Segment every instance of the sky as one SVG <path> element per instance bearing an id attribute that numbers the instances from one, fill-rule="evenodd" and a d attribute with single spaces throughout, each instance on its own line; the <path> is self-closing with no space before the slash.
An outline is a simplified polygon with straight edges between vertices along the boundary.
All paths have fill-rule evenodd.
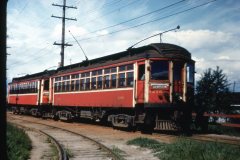
<path id="1" fill-rule="evenodd" d="M 230 83 L 235 83 L 235 87 L 230 86 L 230 90 L 240 91 L 240 13 L 240 0 L 136 0 L 67 0 L 67 6 L 77 6 L 77 9 L 66 9 L 66 17 L 71 18 L 76 18 L 78 21 L 66 20 L 66 43 L 74 45 L 65 48 L 65 65 L 73 64 L 85 60 L 84 54 L 74 39 L 69 32 L 73 34 L 81 45 L 89 60 L 111 54 L 123 51 L 135 43 L 145 38 L 155 34 L 175 28 L 180 24 L 180 29 L 175 31 L 169 32 L 162 35 L 162 42 L 174 44 L 184 47 L 192 54 L 192 58 L 196 61 L 196 79 L 198 80 L 206 69 L 211 68 L 215 69 L 218 65 L 227 76 Z M 52 15 L 57 16 L 62 16 L 62 8 L 51 5 L 54 4 L 63 4 L 62 0 L 9 0 L 7 10 L 7 33 L 8 37 L 7 42 L 8 49 L 7 66 L 7 81 L 10 82 L 12 78 L 43 71 L 47 69 L 56 69 L 60 60 L 60 46 L 53 45 L 54 42 L 61 43 L 61 19 L 51 17 Z M 137 45 L 136 47 L 160 42 L 160 37 L 154 37 Z"/>

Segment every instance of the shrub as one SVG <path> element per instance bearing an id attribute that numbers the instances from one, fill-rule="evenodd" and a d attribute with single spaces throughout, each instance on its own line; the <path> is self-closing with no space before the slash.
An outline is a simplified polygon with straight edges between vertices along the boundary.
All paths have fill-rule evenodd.
<path id="1" fill-rule="evenodd" d="M 29 138 L 24 131 L 24 130 L 18 128 L 8 123 L 7 126 L 7 155 L 9 160 L 25 160 L 29 158 L 31 147 L 31 142 Z"/>

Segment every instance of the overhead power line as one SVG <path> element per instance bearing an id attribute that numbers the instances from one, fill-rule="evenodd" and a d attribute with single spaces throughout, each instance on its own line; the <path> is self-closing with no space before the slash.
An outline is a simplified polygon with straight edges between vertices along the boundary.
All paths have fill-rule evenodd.
<path id="1" fill-rule="evenodd" d="M 49 55 L 47 56 L 51 56 L 51 54 L 50 55 L 49 52 L 51 53 L 53 53 L 51 52 L 50 51 L 54 48 L 50 48 L 50 50 L 47 50 L 47 51 L 42 54 L 35 57 L 31 57 L 25 61 L 23 62 L 24 61 L 19 61 L 14 63 L 10 65 L 10 69 L 21 66 L 19 65 L 20 63 L 22 67 L 24 65 L 28 64 L 32 64 L 30 63 L 41 60 L 40 58 Z M 37 51 L 36 55 L 38 53 Z"/>
<path id="2" fill-rule="evenodd" d="M 24 11 L 28 4 L 29 4 L 30 0 L 28 0 L 25 4 L 24 6 L 19 13 L 19 15 Z"/>
<path id="3" fill-rule="evenodd" d="M 85 25 L 90 23 L 91 22 L 101 18 L 109 15 L 120 10 L 129 6 L 137 2 L 139 2 L 139 0 L 134 0 L 136 1 L 133 1 L 127 4 L 116 9 L 110 11 L 103 15 L 96 17 L 95 18 L 83 23 L 82 25 Z"/>
<path id="4" fill-rule="evenodd" d="M 182 0 L 180 1 L 179 1 L 175 3 L 173 3 L 169 5 L 158 9 L 151 12 L 149 12 L 140 16 L 124 21 L 113 25 L 107 27 L 101 28 L 97 30 L 89 32 L 87 35 L 101 31 L 107 29 L 115 27 L 129 22 L 133 21 L 137 19 L 140 19 L 141 18 L 152 14 L 163 10 L 169 8 L 185 1 L 187 0 Z"/>
<path id="5" fill-rule="evenodd" d="M 134 26 L 122 29 L 107 33 L 108 34 L 94 36 L 86 38 L 81 39 L 78 41 L 84 41 L 100 37 L 102 37 L 114 34 L 120 32 L 127 30 L 129 30 L 135 28 L 151 23 L 165 19 L 173 16 L 187 12 L 195 9 L 206 5 L 214 2 L 218 0 L 211 0 L 213 1 L 209 1 L 205 3 L 192 7 L 188 9 L 187 9 L 177 12 L 174 13 L 163 17 L 152 20 L 142 23 L 138 24 L 139 25 L 134 25 Z"/>
<path id="6" fill-rule="evenodd" d="M 15 18 L 15 20 L 10 24 L 8 28 L 11 28 L 13 24 L 17 21 L 19 16 L 21 15 L 28 5 L 30 1 L 31 0 L 28 0 L 24 5 L 22 9 L 20 10 Z"/>
<path id="7" fill-rule="evenodd" d="M 33 52 L 35 53 L 30 55 L 39 55 L 39 53 L 43 52 L 45 50 L 50 46 L 52 46 L 48 44 L 48 45 L 42 48 L 36 52 Z M 19 64 L 22 64 L 22 61 L 18 61 L 13 63 L 12 63 L 7 66 L 11 67 Z M 26 59 L 26 57 L 24 60 L 29 61 L 33 60 L 31 59 L 39 58 L 39 56 L 35 57 L 37 56 L 31 56 L 27 55 L 30 57 Z M 41 58 L 41 55 L 40 56 Z"/>
<path id="8" fill-rule="evenodd" d="M 122 1 L 123 0 L 118 0 L 116 1 L 105 3 L 99 8 L 97 9 L 101 9 L 107 6 L 115 5 L 116 4 Z M 94 10 L 85 11 L 87 12 L 85 14 L 93 13 L 97 12 L 96 9 L 92 9 Z"/>

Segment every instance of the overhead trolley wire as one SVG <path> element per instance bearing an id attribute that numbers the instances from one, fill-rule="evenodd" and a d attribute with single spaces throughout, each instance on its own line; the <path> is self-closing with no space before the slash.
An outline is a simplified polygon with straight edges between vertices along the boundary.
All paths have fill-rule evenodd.
<path id="1" fill-rule="evenodd" d="M 118 30 L 108 33 L 104 35 L 93 36 L 91 37 L 81 39 L 78 41 L 84 41 L 89 40 L 95 38 L 102 37 L 114 34 L 120 32 L 127 30 L 129 30 L 135 28 L 151 23 L 165 19 L 173 16 L 187 12 L 195 9 L 206 5 L 214 2 L 218 0 L 211 0 L 213 1 L 209 1 L 205 3 L 192 7 L 188 9 L 183 10 L 178 12 L 176 12 L 172 14 L 159 18 L 149 21 L 142 23 L 139 24 L 134 26 Z M 75 41 L 70 41 L 73 42 Z"/>
<path id="2" fill-rule="evenodd" d="M 97 9 L 101 9 L 107 6 L 110 6 L 118 3 L 122 1 L 123 0 L 116 0 L 118 1 L 108 2 L 110 3 L 105 3 L 99 8 Z M 97 12 L 96 9 L 92 9 L 94 10 L 90 10 L 86 12 L 84 13 L 86 14 L 93 13 Z"/>

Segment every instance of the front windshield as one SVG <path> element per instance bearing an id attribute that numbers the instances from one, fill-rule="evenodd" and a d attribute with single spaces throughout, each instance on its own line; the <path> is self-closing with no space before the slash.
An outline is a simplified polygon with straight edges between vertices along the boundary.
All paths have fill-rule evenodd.
<path id="1" fill-rule="evenodd" d="M 151 64 L 151 79 L 154 80 L 168 80 L 169 70 L 169 65 L 168 61 L 152 61 Z"/>

